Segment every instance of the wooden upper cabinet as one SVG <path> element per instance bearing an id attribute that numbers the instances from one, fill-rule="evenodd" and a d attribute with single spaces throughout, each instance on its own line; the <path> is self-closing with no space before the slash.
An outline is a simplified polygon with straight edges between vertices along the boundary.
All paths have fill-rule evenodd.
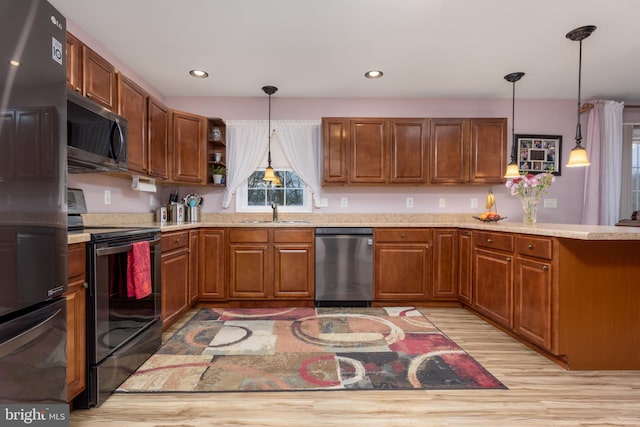
<path id="1" fill-rule="evenodd" d="M 486 119 L 470 119 L 471 135 L 470 148 L 470 183 L 499 183 L 504 182 L 504 174 L 506 173 L 507 153 L 507 122 L 506 118 L 490 118 Z"/>
<path id="2" fill-rule="evenodd" d="M 66 51 L 67 55 L 66 60 L 66 80 L 68 88 L 79 93 L 82 93 L 82 42 L 70 33 L 66 33 Z"/>
<path id="3" fill-rule="evenodd" d="M 365 183 L 369 184 L 374 183 L 378 184 L 388 182 L 388 165 L 387 167 L 388 151 L 388 122 L 383 119 L 352 119 L 350 124 L 351 148 L 351 160 L 350 183 Z"/>
<path id="4" fill-rule="evenodd" d="M 171 124 L 172 148 L 172 180 L 177 181 L 204 184 L 206 183 L 206 118 L 185 112 L 173 111 Z"/>
<path id="5" fill-rule="evenodd" d="M 393 183 L 413 183 L 422 184 L 427 183 L 427 161 L 429 134 L 429 119 L 395 119 L 390 121 L 391 133 L 391 156 L 390 181 Z"/>
<path id="6" fill-rule="evenodd" d="M 119 73 L 117 77 L 118 97 L 118 114 L 122 115 L 127 121 L 128 133 L 127 157 L 129 170 L 145 174 L 148 172 L 147 131 L 147 100 L 148 94 L 130 79 Z"/>
<path id="7" fill-rule="evenodd" d="M 344 184 L 348 183 L 349 148 L 349 120 L 344 118 L 326 118 L 322 120 L 323 142 L 323 183 L 328 184 Z"/>
<path id="8" fill-rule="evenodd" d="M 116 95 L 116 69 L 107 61 L 85 45 L 82 45 L 83 95 L 102 105 L 112 111 L 116 111 L 117 102 Z"/>
<path id="9" fill-rule="evenodd" d="M 468 182 L 469 175 L 467 166 L 468 162 L 468 121 L 464 119 L 431 119 L 430 142 L 430 182 L 436 184 L 462 184 Z"/>
<path id="10" fill-rule="evenodd" d="M 169 167 L 168 163 L 169 149 L 169 109 L 153 97 L 149 96 L 147 101 L 148 103 L 147 110 L 148 118 L 147 123 L 148 127 L 147 138 L 147 157 L 148 159 L 147 172 L 150 176 L 161 179 L 169 179 Z"/>

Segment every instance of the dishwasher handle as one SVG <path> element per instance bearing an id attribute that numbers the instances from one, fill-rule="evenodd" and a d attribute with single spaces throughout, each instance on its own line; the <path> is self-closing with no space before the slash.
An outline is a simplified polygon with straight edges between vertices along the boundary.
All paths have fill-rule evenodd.
<path id="1" fill-rule="evenodd" d="M 314 230 L 316 235 L 368 235 L 373 236 L 373 228 L 369 227 L 318 227 Z"/>

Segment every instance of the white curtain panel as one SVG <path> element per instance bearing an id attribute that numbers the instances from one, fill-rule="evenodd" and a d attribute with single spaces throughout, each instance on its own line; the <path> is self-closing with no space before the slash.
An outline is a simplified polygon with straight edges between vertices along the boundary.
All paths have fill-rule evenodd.
<path id="1" fill-rule="evenodd" d="M 592 102 L 594 106 L 589 115 L 586 142 L 586 147 L 591 164 L 586 170 L 583 207 L 581 220 L 581 224 L 602 225 L 614 225 L 620 218 L 620 199 L 621 195 L 623 138 L 622 117 L 624 104 L 618 102 L 601 100 Z"/>
<path id="2" fill-rule="evenodd" d="M 243 183 L 257 168 L 268 149 L 268 127 L 266 121 L 227 121 L 227 167 L 226 188 L 223 198 L 222 207 L 226 209 L 230 207 L 232 197 Z"/>
<path id="3" fill-rule="evenodd" d="M 276 132 L 276 137 L 291 167 L 300 177 L 309 188 L 313 195 L 314 206 L 318 207 L 319 203 L 321 186 L 320 177 L 319 161 L 321 141 L 321 123 L 317 121 L 278 121 L 273 125 Z"/>

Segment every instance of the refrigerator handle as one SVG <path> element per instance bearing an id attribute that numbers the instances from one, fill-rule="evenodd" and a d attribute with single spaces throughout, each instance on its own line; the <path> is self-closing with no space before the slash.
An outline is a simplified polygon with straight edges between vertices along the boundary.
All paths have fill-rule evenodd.
<path id="1" fill-rule="evenodd" d="M 51 331 L 45 325 L 53 320 L 62 310 L 58 309 L 50 316 L 18 335 L 8 340 L 0 346 L 0 359 L 10 354 L 21 347 L 29 343 L 38 339 L 42 335 Z"/>

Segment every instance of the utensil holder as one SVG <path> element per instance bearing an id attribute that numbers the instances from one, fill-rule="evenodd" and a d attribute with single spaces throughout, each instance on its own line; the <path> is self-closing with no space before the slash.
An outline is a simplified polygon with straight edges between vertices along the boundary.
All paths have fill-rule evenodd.
<path id="1" fill-rule="evenodd" d="M 191 222 L 200 222 L 200 207 L 198 206 L 192 207 L 187 205 L 186 210 L 186 221 Z"/>

